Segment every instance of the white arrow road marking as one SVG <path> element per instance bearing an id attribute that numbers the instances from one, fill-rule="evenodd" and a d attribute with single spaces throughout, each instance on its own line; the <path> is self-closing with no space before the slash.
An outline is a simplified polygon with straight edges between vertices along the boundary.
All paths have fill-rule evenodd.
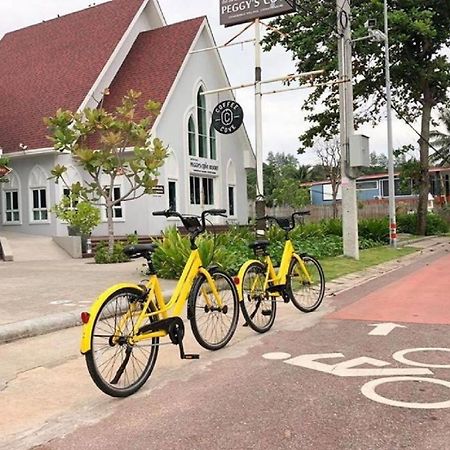
<path id="1" fill-rule="evenodd" d="M 388 335 L 390 332 L 396 328 L 406 328 L 406 326 L 401 325 L 393 323 L 381 323 L 377 324 L 372 324 L 368 326 L 373 326 L 375 327 L 372 331 L 368 333 L 369 335 L 384 336 Z"/>
<path id="2" fill-rule="evenodd" d="M 433 375 L 432 371 L 426 368 L 379 368 L 391 365 L 388 362 L 368 357 L 361 357 L 342 362 L 335 364 L 328 364 L 316 361 L 319 359 L 332 359 L 345 357 L 342 353 L 330 353 L 328 354 L 317 354 L 303 355 L 284 361 L 285 363 L 296 366 L 307 368 L 342 377 L 361 377 L 374 376 L 429 375 Z M 354 368 L 364 364 L 368 364 L 378 368 Z"/>

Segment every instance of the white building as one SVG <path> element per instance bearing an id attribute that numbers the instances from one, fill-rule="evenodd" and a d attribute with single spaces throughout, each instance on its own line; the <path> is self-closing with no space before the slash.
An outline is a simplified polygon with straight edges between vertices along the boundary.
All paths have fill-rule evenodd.
<path id="1" fill-rule="evenodd" d="M 200 96 L 199 92 L 230 86 L 218 51 L 189 54 L 193 50 L 211 47 L 215 44 L 207 19 L 202 17 L 167 26 L 157 0 L 113 0 L 103 4 L 9 33 L 0 42 L 0 145 L 13 170 L 9 182 L 0 186 L 0 228 L 32 234 L 65 236 L 68 228 L 50 212 L 51 206 L 60 200 L 64 187 L 48 180 L 51 168 L 58 164 L 68 165 L 70 182 L 83 181 L 83 174 L 68 155 L 56 152 L 48 139 L 43 117 L 53 116 L 58 108 L 74 110 L 97 106 L 105 89 L 109 87 L 110 95 L 104 99 L 104 107 L 114 107 L 129 89 L 141 91 L 144 99 L 158 100 L 163 107 L 152 129 L 152 135 L 161 139 L 171 149 L 171 155 L 162 169 L 158 184 L 164 186 L 164 194 L 149 196 L 115 207 L 115 235 L 124 235 L 135 231 L 142 235 L 159 233 L 172 219 L 153 217 L 150 212 L 174 206 L 182 213 L 199 214 L 203 209 L 226 208 L 232 221 L 247 223 L 246 168 L 254 166 L 253 152 L 244 126 L 232 135 L 219 135 L 210 127 L 211 114 L 218 96 Z M 105 222 L 95 230 L 94 235 L 107 235 L 107 229 Z M 122 187 L 119 182 L 115 187 L 116 195 L 120 195 Z M 221 95 L 221 100 L 233 99 L 230 93 Z"/>

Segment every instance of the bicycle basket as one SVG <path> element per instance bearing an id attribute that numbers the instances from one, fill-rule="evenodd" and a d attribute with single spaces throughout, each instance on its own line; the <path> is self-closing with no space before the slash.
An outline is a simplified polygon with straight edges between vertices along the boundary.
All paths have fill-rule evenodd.
<path id="1" fill-rule="evenodd" d="M 201 228 L 201 224 L 199 218 L 195 217 L 183 217 L 182 221 L 184 226 L 189 233 L 193 233 Z"/>

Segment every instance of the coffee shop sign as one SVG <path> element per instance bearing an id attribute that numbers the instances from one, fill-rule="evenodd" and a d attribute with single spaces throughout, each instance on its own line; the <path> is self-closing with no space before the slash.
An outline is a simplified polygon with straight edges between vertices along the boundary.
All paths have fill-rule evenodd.
<path id="1" fill-rule="evenodd" d="M 218 163 L 212 160 L 207 160 L 195 158 L 190 157 L 190 164 L 191 172 L 193 173 L 213 175 L 214 176 L 218 175 Z"/>
<path id="2" fill-rule="evenodd" d="M 220 0 L 221 11 L 220 9 L 221 24 L 227 26 L 239 24 L 251 21 L 258 18 L 265 18 L 272 17 L 293 12 L 295 11 L 295 1 L 279 0 Z"/>

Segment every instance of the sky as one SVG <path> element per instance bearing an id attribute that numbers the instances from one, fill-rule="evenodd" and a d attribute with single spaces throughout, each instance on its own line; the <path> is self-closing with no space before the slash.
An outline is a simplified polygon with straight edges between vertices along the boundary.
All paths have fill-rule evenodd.
<path id="1" fill-rule="evenodd" d="M 298 136 L 309 127 L 301 108 L 307 98 L 308 91 L 301 90 L 263 96 L 263 145 L 265 157 L 270 152 L 282 152 L 296 155 L 299 145 Z M 65 14 L 86 8 L 95 1 L 92 0 L 0 0 L 0 37 L 9 32 Z M 158 0 L 167 22 L 172 23 L 200 16 L 207 16 L 218 45 L 222 45 L 237 34 L 245 25 L 224 28 L 219 22 L 219 0 Z M 254 81 L 254 51 L 252 43 L 219 50 L 232 86 Z M 296 71 L 290 54 L 279 46 L 275 50 L 263 54 L 262 64 L 263 80 L 283 76 Z M 235 91 L 237 101 L 242 105 L 245 115 L 245 124 L 250 138 L 254 143 L 254 95 L 252 87 Z M 370 150 L 379 153 L 386 153 L 386 122 L 382 122 L 376 127 L 366 126 L 357 131 L 370 137 Z M 416 144 L 417 136 L 402 121 L 395 119 L 393 123 L 394 137 L 394 149 L 406 144 Z M 318 162 L 314 152 L 310 150 L 298 157 L 302 164 L 312 164 Z M 253 33 L 250 29 L 237 40 L 253 39 Z M 108 0 L 95 0 L 96 5 Z M 277 89 L 277 85 L 271 84 L 270 89 Z"/>

